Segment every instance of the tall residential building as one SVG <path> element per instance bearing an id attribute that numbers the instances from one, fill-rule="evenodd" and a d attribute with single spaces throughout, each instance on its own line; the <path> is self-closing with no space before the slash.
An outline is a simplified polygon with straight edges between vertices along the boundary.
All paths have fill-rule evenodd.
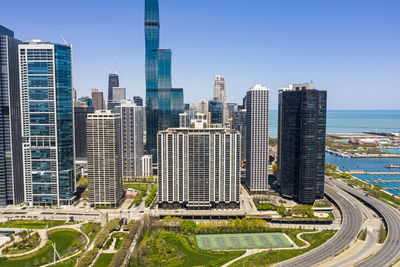
<path id="1" fill-rule="evenodd" d="M 159 36 L 160 32 L 159 13 L 159 7 L 158 0 L 145 0 L 145 45 L 146 49 L 145 64 L 146 86 L 146 149 L 148 153 L 153 155 L 153 160 L 156 160 L 157 155 L 156 151 L 157 143 L 157 132 L 172 127 L 179 127 L 179 113 L 183 113 L 183 89 L 176 89 L 172 88 L 171 75 L 171 61 L 172 53 L 170 49 L 159 49 Z"/>
<path id="2" fill-rule="evenodd" d="M 18 45 L 20 41 L 14 38 L 14 33 L 10 30 L 0 25 L 0 206 L 12 204 L 18 204 L 24 201 L 23 170 L 20 163 L 23 161 L 22 154 L 21 119 L 20 97 L 19 86 L 18 57 Z"/>
<path id="3" fill-rule="evenodd" d="M 269 89 L 260 85 L 256 85 L 247 92 L 247 96 L 246 133 L 246 183 L 251 192 L 266 192 L 268 183 L 268 163 L 269 159 L 268 152 L 268 139 L 269 99 Z"/>
<path id="4" fill-rule="evenodd" d="M 142 177 L 146 177 L 153 176 L 153 172 L 152 165 L 153 162 L 152 157 L 151 155 L 146 155 L 142 156 Z"/>
<path id="5" fill-rule="evenodd" d="M 241 154 L 242 160 L 246 160 L 246 114 L 247 114 L 246 110 L 242 110 L 240 111 L 234 111 L 233 113 L 232 128 L 240 132 L 241 136 L 241 145 L 242 143 L 241 150 Z"/>
<path id="6" fill-rule="evenodd" d="M 142 175 L 142 169 L 141 171 L 142 163 L 141 161 L 144 154 L 143 123 L 143 118 L 144 108 L 140 106 L 136 106 L 135 102 L 129 101 L 122 101 L 121 105 L 117 109 L 120 115 L 121 119 L 121 129 L 120 133 L 121 139 L 121 147 L 122 175 L 124 177 L 137 177 Z"/>
<path id="7" fill-rule="evenodd" d="M 114 87 L 112 88 L 113 96 L 113 101 L 117 101 L 126 100 L 126 88 L 124 87 Z"/>
<path id="8" fill-rule="evenodd" d="M 102 92 L 97 89 L 91 89 L 92 105 L 95 111 L 98 110 L 103 110 L 105 107 L 103 92 Z"/>
<path id="9" fill-rule="evenodd" d="M 208 101 L 207 101 L 203 99 L 201 99 L 198 104 L 198 112 L 203 114 L 207 114 L 208 112 Z"/>
<path id="10" fill-rule="evenodd" d="M 77 160 L 86 160 L 86 145 L 87 141 L 86 136 L 86 121 L 88 114 L 94 113 L 94 107 L 83 106 L 80 102 L 74 102 L 74 114 L 75 136 L 75 156 Z"/>
<path id="11" fill-rule="evenodd" d="M 240 134 L 235 130 L 219 128 L 210 128 L 206 129 L 196 128 L 172 128 L 158 133 L 158 167 L 159 207 L 164 208 L 178 208 L 199 209 L 222 208 L 239 208 L 240 176 Z"/>
<path id="12" fill-rule="evenodd" d="M 209 106 L 208 109 L 211 115 L 211 124 L 220 124 L 222 128 L 223 122 L 223 102 L 219 100 L 211 100 L 208 102 Z"/>
<path id="13" fill-rule="evenodd" d="M 25 199 L 31 205 L 54 205 L 71 204 L 75 190 L 74 123 L 72 92 L 72 45 L 63 45 L 50 43 L 36 40 L 19 45 L 20 79 L 22 117 L 22 126 Z"/>
<path id="14" fill-rule="evenodd" d="M 289 85 L 289 88 L 279 90 L 279 107 L 278 148 L 278 179 L 281 189 L 281 194 L 295 199 L 302 203 L 308 204 L 312 204 L 316 198 L 323 198 L 324 192 L 325 149 L 326 127 L 327 92 L 315 89 L 315 85 L 311 83 Z"/>
<path id="15" fill-rule="evenodd" d="M 113 93 L 112 88 L 115 87 L 119 87 L 119 76 L 116 74 L 109 74 L 108 85 L 108 101 L 113 100 Z"/>
<path id="16" fill-rule="evenodd" d="M 134 103 L 138 106 L 143 106 L 143 99 L 139 96 L 134 96 L 133 99 Z"/>
<path id="17" fill-rule="evenodd" d="M 238 104 L 236 103 L 227 103 L 228 114 L 228 118 L 229 120 L 233 118 L 233 112 L 238 111 Z"/>
<path id="18" fill-rule="evenodd" d="M 87 120 L 87 148 L 88 170 L 88 181 L 89 201 L 96 205 L 105 205 L 116 206 L 123 195 L 121 169 L 121 154 L 120 131 L 120 118 L 118 114 L 114 114 L 108 109 L 103 111 L 97 111 L 93 114 L 89 114 Z"/>
<path id="19" fill-rule="evenodd" d="M 214 100 L 218 100 L 222 101 L 223 109 L 223 118 L 222 116 L 223 122 L 222 122 L 224 125 L 228 122 L 229 114 L 227 103 L 226 86 L 225 79 L 223 76 L 217 75 L 216 75 L 214 79 Z"/>

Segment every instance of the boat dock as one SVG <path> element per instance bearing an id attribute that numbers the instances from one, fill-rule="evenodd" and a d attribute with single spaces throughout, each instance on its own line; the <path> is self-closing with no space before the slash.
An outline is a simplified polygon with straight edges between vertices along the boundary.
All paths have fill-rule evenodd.
<path id="1" fill-rule="evenodd" d="M 400 175 L 400 172 L 366 172 L 362 170 L 351 170 L 347 172 L 352 175 L 356 174 L 363 175 L 361 174 L 378 175 Z"/>

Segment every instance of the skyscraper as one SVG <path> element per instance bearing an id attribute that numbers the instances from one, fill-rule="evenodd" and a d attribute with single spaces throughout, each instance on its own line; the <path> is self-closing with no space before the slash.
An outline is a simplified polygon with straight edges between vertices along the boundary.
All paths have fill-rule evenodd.
<path id="1" fill-rule="evenodd" d="M 278 180 L 280 184 L 282 195 L 293 198 L 305 204 L 312 204 L 316 198 L 322 198 L 324 194 L 325 143 L 326 127 L 327 91 L 315 90 L 315 85 L 311 83 L 289 85 L 289 88 L 279 90 L 279 107 L 278 148 Z"/>
<path id="2" fill-rule="evenodd" d="M 75 155 L 77 159 L 82 160 L 86 160 L 86 145 L 87 141 L 86 136 L 86 121 L 88 114 L 94 113 L 94 107 L 90 107 L 81 105 L 81 102 L 78 101 L 74 103 L 74 114 L 75 136 Z"/>
<path id="3" fill-rule="evenodd" d="M 141 171 L 142 163 L 141 161 L 144 154 L 143 133 L 143 118 L 144 108 L 140 106 L 136 106 L 134 102 L 130 101 L 122 101 L 121 105 L 117 109 L 121 119 L 121 129 L 120 133 L 121 139 L 121 150 L 122 172 L 122 177 L 137 177 L 142 175 L 142 169 Z"/>
<path id="4" fill-rule="evenodd" d="M 208 109 L 211 115 L 211 124 L 220 124 L 220 127 L 224 126 L 223 125 L 223 102 L 220 100 L 211 100 L 208 102 L 209 106 Z"/>
<path id="5" fill-rule="evenodd" d="M 103 92 L 102 92 L 97 89 L 92 89 L 91 92 L 92 101 L 92 105 L 95 111 L 98 110 L 103 110 L 105 105 L 104 104 L 104 99 Z"/>
<path id="6" fill-rule="evenodd" d="M 87 147 L 88 169 L 88 181 L 89 201 L 96 205 L 105 205 L 116 206 L 123 193 L 122 187 L 121 166 L 120 122 L 120 118 L 118 114 L 114 114 L 109 110 L 96 111 L 94 114 L 89 114 L 87 120 Z"/>
<path id="7" fill-rule="evenodd" d="M 109 74 L 108 85 L 108 101 L 113 100 L 113 93 L 112 88 L 115 87 L 119 87 L 119 76 L 116 74 Z"/>
<path id="8" fill-rule="evenodd" d="M 203 114 L 207 114 L 208 112 L 208 101 L 207 101 L 203 99 L 199 101 L 198 106 L 198 112 Z"/>
<path id="9" fill-rule="evenodd" d="M 183 89 L 178 89 L 172 88 L 171 75 L 171 61 L 172 53 L 170 49 L 159 49 L 159 35 L 160 31 L 159 16 L 159 7 L 158 0 L 145 0 L 145 45 L 146 49 L 145 62 L 146 88 L 146 149 L 148 153 L 153 155 L 154 162 L 157 156 L 156 150 L 157 142 L 157 132 L 172 127 L 179 127 L 179 113 L 183 113 Z"/>
<path id="10" fill-rule="evenodd" d="M 159 204 L 160 208 L 178 208 L 199 209 L 222 208 L 239 208 L 240 176 L 240 134 L 235 130 L 219 128 L 213 128 L 205 129 L 200 127 L 205 123 L 196 123 L 197 128 L 172 128 L 158 133 L 158 170 Z"/>
<path id="11" fill-rule="evenodd" d="M 241 154 L 242 160 L 245 160 L 246 158 L 246 114 L 247 114 L 246 110 L 243 110 L 239 111 L 234 111 L 233 113 L 232 128 L 240 132 L 241 136 L 241 144 L 242 142 L 241 150 Z"/>
<path id="12" fill-rule="evenodd" d="M 214 100 L 218 100 L 222 101 L 223 109 L 223 116 L 222 118 L 223 122 L 222 122 L 224 126 L 228 121 L 229 113 L 227 103 L 226 86 L 224 77 L 219 75 L 216 75 L 214 79 Z"/>
<path id="13" fill-rule="evenodd" d="M 124 87 L 114 87 L 112 88 L 113 96 L 113 101 L 118 101 L 125 100 L 126 98 L 126 88 Z"/>
<path id="14" fill-rule="evenodd" d="M 75 188 L 74 153 L 74 122 L 72 96 L 72 45 L 62 45 L 34 40 L 19 45 L 20 79 L 22 117 L 22 129 L 24 164 L 25 200 L 32 205 L 52 205 L 71 204 Z"/>
<path id="15" fill-rule="evenodd" d="M 134 103 L 138 106 L 143 106 L 143 99 L 139 96 L 134 96 L 133 99 Z"/>
<path id="16" fill-rule="evenodd" d="M 24 201 L 23 175 L 23 171 L 21 167 L 22 157 L 21 117 L 19 83 L 18 60 L 18 45 L 20 41 L 14 38 L 14 33 L 10 30 L 0 25 L 0 206 L 12 204 L 18 204 Z"/>
<path id="17" fill-rule="evenodd" d="M 268 180 L 268 144 L 269 146 L 268 137 L 268 127 L 269 105 L 269 89 L 260 85 L 256 85 L 247 92 L 247 96 L 246 133 L 246 183 L 251 192 L 264 192 L 267 190 Z"/>

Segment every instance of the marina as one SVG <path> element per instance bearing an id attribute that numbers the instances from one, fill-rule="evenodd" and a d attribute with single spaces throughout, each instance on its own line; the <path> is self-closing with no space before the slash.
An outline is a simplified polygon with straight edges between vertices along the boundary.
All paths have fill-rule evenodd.
<path id="1" fill-rule="evenodd" d="M 386 166 L 400 166 L 400 159 L 396 158 L 346 158 L 335 155 L 334 154 L 326 153 L 326 163 L 337 165 L 340 170 L 345 171 L 357 178 L 366 182 L 373 185 L 378 185 L 382 186 L 383 190 L 395 195 L 400 196 L 400 172 L 394 168 L 386 168 Z"/>

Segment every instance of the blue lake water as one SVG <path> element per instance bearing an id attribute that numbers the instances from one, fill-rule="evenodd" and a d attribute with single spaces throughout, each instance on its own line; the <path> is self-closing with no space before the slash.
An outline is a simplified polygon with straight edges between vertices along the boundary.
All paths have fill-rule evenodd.
<path id="1" fill-rule="evenodd" d="M 400 169 L 390 169 L 384 167 L 391 164 L 396 165 L 400 165 L 400 158 L 394 158 L 390 159 L 384 158 L 344 158 L 340 157 L 327 153 L 326 154 L 326 163 L 337 165 L 339 169 L 344 171 L 357 170 L 362 170 L 368 172 L 400 172 Z M 376 175 L 365 174 L 361 175 L 352 175 L 373 185 L 377 184 L 381 185 L 383 189 L 387 191 L 392 194 L 400 196 L 400 175 L 395 174 L 393 175 Z"/>
<path id="2" fill-rule="evenodd" d="M 400 132 L 400 110 L 329 110 L 327 113 L 327 133 L 344 133 L 368 131 L 391 132 Z M 277 110 L 271 110 L 269 115 L 270 137 L 277 138 L 278 114 Z"/>

